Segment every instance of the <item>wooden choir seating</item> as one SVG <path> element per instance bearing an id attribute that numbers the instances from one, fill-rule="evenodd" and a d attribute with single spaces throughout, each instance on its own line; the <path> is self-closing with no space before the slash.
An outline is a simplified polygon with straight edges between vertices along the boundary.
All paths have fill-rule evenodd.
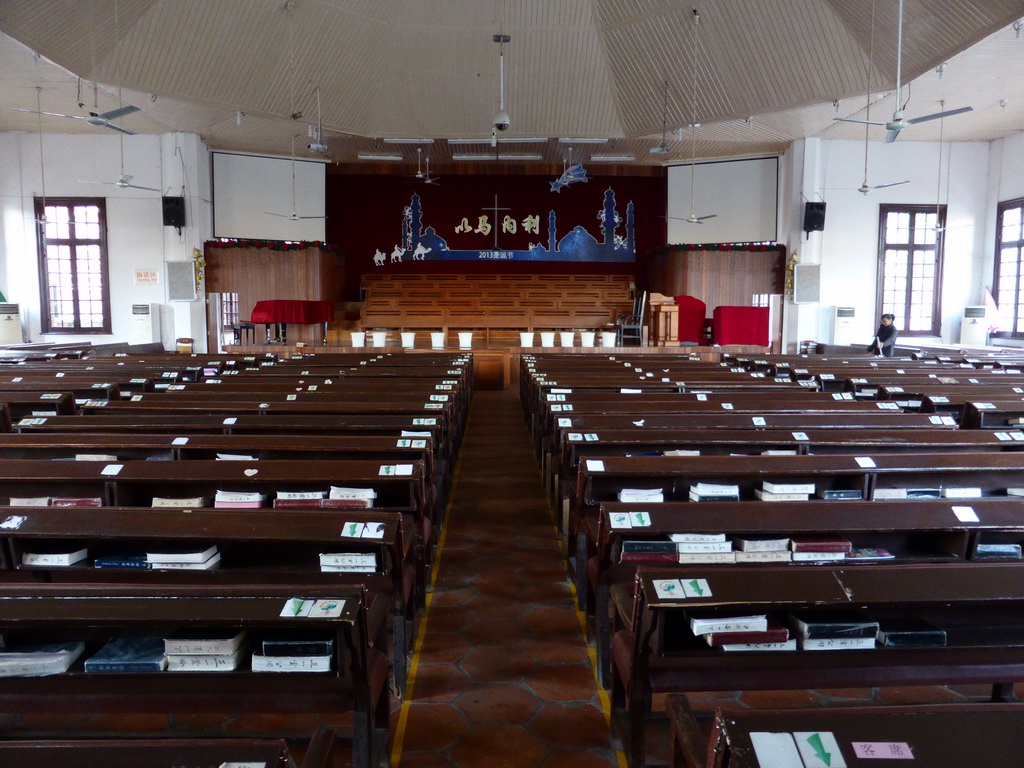
<path id="1" fill-rule="evenodd" d="M 361 320 L 364 328 L 433 329 L 446 330 L 450 328 L 542 330 L 555 329 L 599 329 L 614 323 L 618 315 L 629 311 L 632 305 L 631 278 L 625 275 L 514 275 L 408 274 L 365 274 L 361 285 L 364 298 Z"/>
<path id="2" fill-rule="evenodd" d="M 667 569 L 642 566 L 638 569 L 636 595 L 628 624 L 616 626 L 612 641 L 612 715 L 630 766 L 644 766 L 645 747 L 644 727 L 653 694 L 732 690 L 780 690 L 876 686 L 991 684 L 995 701 L 1012 697 L 1013 683 L 1024 680 L 1024 646 L 975 640 L 975 635 L 1000 626 L 1020 626 L 1024 616 L 1024 565 L 1019 563 L 951 564 L 802 568 L 764 567 L 753 580 L 748 568 L 724 567 L 713 571 L 698 567 Z M 869 650 L 765 652 L 723 652 L 694 637 L 688 626 L 689 611 L 701 610 L 713 615 L 785 614 L 792 610 L 816 611 L 855 608 L 874 618 L 917 616 L 948 630 L 949 642 L 945 646 L 902 648 L 879 646 Z M 660 597 L 657 585 L 669 582 L 698 585 L 679 597 Z"/>
<path id="3" fill-rule="evenodd" d="M 0 629 L 9 645 L 18 641 L 84 641 L 87 649 L 66 673 L 54 676 L 6 678 L 0 696 L 0 710 L 10 713 L 78 714 L 83 713 L 127 714 L 254 713 L 353 713 L 353 765 L 365 768 L 381 765 L 390 749 L 388 663 L 382 639 L 386 630 L 387 600 L 359 586 L 310 584 L 259 585 L 255 584 L 219 585 L 42 584 L 0 583 Z M 228 629 L 245 627 L 254 638 L 271 634 L 302 639 L 319 630 L 334 639 L 330 672 L 271 674 L 240 670 L 220 674 L 154 673 L 86 674 L 81 660 L 94 654 L 109 638 L 130 633 L 164 636 L 176 628 Z M 343 602 L 339 617 L 298 617 L 281 615 L 291 598 Z"/>

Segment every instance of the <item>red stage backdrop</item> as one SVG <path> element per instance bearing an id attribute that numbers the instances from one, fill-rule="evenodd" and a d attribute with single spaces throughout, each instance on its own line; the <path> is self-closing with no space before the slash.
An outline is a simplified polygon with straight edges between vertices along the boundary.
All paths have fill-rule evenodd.
<path id="1" fill-rule="evenodd" d="M 646 274 L 645 253 L 665 244 L 666 177 L 594 176 L 585 183 L 574 183 L 554 193 L 550 189 L 556 175 L 440 175 L 439 184 L 426 184 L 412 176 L 393 174 L 327 174 L 327 240 L 346 254 L 345 300 L 357 300 L 361 274 L 372 271 L 480 274 L 488 272 L 539 274 L 569 273 L 586 274 L 631 274 L 642 285 Z M 516 260 L 534 246 L 535 258 L 544 258 L 542 250 L 566 237 L 598 241 L 610 239 L 610 189 L 614 194 L 614 238 L 620 242 L 619 257 L 626 240 L 627 207 L 633 224 L 629 240 L 636 255 L 635 261 L 583 260 Z M 414 259 L 408 247 L 410 220 L 415 223 L 416 231 L 444 241 L 450 250 L 485 252 L 486 258 L 456 261 L 439 259 L 437 249 Z"/>

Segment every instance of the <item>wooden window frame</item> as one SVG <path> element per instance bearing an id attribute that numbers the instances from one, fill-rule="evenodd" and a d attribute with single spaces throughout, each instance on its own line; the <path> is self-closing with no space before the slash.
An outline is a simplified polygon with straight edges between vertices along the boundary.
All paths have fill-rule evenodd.
<path id="1" fill-rule="evenodd" d="M 34 201 L 37 241 L 37 263 L 40 285 L 40 315 L 41 333 L 51 335 L 96 335 L 111 334 L 111 311 L 105 198 L 57 197 L 44 199 L 36 197 Z M 50 307 L 46 246 L 53 243 L 72 245 L 72 263 L 75 258 L 74 245 L 79 244 L 98 244 L 100 251 L 100 271 L 102 283 L 101 292 L 103 323 L 101 327 L 82 327 L 77 286 L 77 273 L 75 269 L 71 271 L 74 290 L 75 326 L 54 327 Z M 46 206 L 68 207 L 70 211 L 69 219 L 73 221 L 74 206 L 95 206 L 99 213 L 99 238 L 83 240 L 73 237 L 49 240 L 46 236 L 45 227 L 41 222 L 44 216 Z M 74 232 L 73 226 L 68 234 Z"/>
<path id="2" fill-rule="evenodd" d="M 934 289 L 932 300 L 932 321 L 930 329 L 913 331 L 909 329 L 910 319 L 910 298 L 912 294 L 912 260 L 908 261 L 908 275 L 907 302 L 902 310 L 896 312 L 900 337 L 914 337 L 941 336 L 942 283 L 944 256 L 944 235 L 947 209 L 946 205 L 919 205 L 881 204 L 879 208 L 876 293 L 877 314 L 883 312 L 884 303 L 886 238 L 886 221 L 889 213 L 909 213 L 912 217 L 912 223 L 915 215 L 932 213 L 937 214 L 937 225 L 940 231 L 936 232 Z M 913 233 L 916 228 L 912 226 L 908 250 L 913 250 Z"/>
<path id="3" fill-rule="evenodd" d="M 1001 238 L 1003 217 L 1007 210 L 1021 209 L 1024 217 L 1024 197 L 998 202 L 996 217 L 992 293 L 1002 313 L 1003 305 L 999 303 L 1001 254 L 1004 247 L 1011 244 L 1003 242 Z M 1019 319 L 1017 309 L 1020 302 L 1024 275 L 1020 274 L 1024 266 L 1024 232 L 1021 239 L 1012 243 L 1018 248 L 1017 259 L 1017 271 L 1015 291 L 1016 298 L 1013 308 L 1011 329 L 1016 328 Z M 1007 330 L 991 333 L 992 337 L 1008 339 L 1024 339 L 1024 331 Z"/>

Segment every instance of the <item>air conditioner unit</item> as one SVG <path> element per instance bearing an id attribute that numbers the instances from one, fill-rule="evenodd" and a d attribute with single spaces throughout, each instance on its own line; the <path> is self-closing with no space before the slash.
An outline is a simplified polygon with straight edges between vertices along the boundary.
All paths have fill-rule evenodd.
<path id="1" fill-rule="evenodd" d="M 0 344 L 4 345 L 13 344 L 21 344 L 24 340 L 20 310 L 20 305 L 13 303 L 0 303 Z"/>
<path id="2" fill-rule="evenodd" d="M 129 344 L 149 344 L 161 342 L 160 323 L 160 304 L 133 304 L 131 325 L 129 339 Z"/>
<path id="3" fill-rule="evenodd" d="M 986 307 L 982 306 L 968 306 L 963 309 L 960 340 L 961 345 L 982 346 L 987 344 L 988 326 Z"/>
<path id="4" fill-rule="evenodd" d="M 856 323 L 854 307 L 841 307 L 837 306 L 834 310 L 833 343 L 839 346 L 846 346 L 858 344 L 860 342 L 867 343 L 858 337 Z"/>

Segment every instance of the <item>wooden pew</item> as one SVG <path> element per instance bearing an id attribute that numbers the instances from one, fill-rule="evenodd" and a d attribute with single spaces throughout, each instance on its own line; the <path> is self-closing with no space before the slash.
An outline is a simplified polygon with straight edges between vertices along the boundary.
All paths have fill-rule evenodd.
<path id="1" fill-rule="evenodd" d="M 711 572 L 703 568 L 665 570 L 641 567 L 637 575 L 638 585 L 632 627 L 615 632 L 613 641 L 612 718 L 631 766 L 643 766 L 645 751 L 644 726 L 653 694 L 717 690 L 782 690 L 836 687 L 953 684 L 990 684 L 995 700 L 1011 697 L 1013 683 L 1024 680 L 1024 645 L 977 645 L 963 639 L 978 627 L 993 622 L 1005 624 L 1024 618 L 1024 563 L 880 566 L 869 568 L 766 568 L 758 572 L 761 578 L 751 580 L 749 568 L 725 568 Z M 812 610 L 855 607 L 874 617 L 918 616 L 949 630 L 950 642 L 947 646 L 840 651 L 723 652 L 694 638 L 686 623 L 686 611 L 704 609 L 723 615 L 784 614 L 793 609 Z"/>
<path id="2" fill-rule="evenodd" d="M 295 584 L 282 586 L 133 586 L 129 585 L 1 584 L 0 589 L 0 627 L 10 647 L 22 639 L 85 640 L 87 659 L 109 638 L 134 631 L 162 637 L 175 628 L 248 628 L 253 635 L 274 631 L 300 638 L 315 630 L 329 631 L 335 640 L 331 672 L 322 673 L 255 673 L 242 670 L 220 674 L 155 673 L 85 674 L 80 658 L 66 674 L 47 677 L 18 677 L 6 679 L 0 695 L 0 710 L 7 712 L 88 713 L 155 713 L 234 712 L 238 713 L 353 712 L 353 764 L 362 768 L 384 764 L 389 746 L 390 695 L 385 654 L 370 645 L 383 626 L 376 599 L 357 588 Z M 336 618 L 281 616 L 286 603 L 293 598 L 343 603 Z"/>
<path id="3" fill-rule="evenodd" d="M 669 768 L 762 768 L 751 734 L 801 734 L 805 740 L 816 734 L 827 734 L 828 744 L 819 751 L 832 764 L 860 765 L 865 760 L 910 760 L 930 768 L 961 768 L 968 765 L 984 765 L 990 768 L 1014 768 L 1024 763 L 1024 748 L 1021 741 L 1006 738 L 1006 734 L 1020 732 L 1024 725 L 1024 705 L 1006 703 L 849 707 L 808 710 L 767 710 L 748 711 L 715 709 L 710 739 L 706 740 L 685 696 L 671 693 L 667 698 L 666 709 L 672 732 L 672 744 Z M 810 744 L 803 747 L 816 757 L 819 753 Z M 833 753 L 832 738 L 836 743 L 838 754 Z"/>
<path id="4" fill-rule="evenodd" d="M 786 538 L 793 536 L 839 536 L 852 542 L 855 549 L 880 549 L 892 552 L 893 558 L 848 559 L 842 562 L 859 567 L 897 563 L 983 562 L 977 547 L 983 543 L 1024 542 L 1024 514 L 1015 498 L 991 498 L 969 502 L 979 522 L 962 521 L 952 512 L 955 502 L 935 500 L 908 502 L 840 501 L 775 502 L 768 510 L 762 504 L 747 502 L 692 502 L 653 504 L 610 502 L 601 504 L 595 544 L 586 566 L 586 582 L 579 592 L 580 602 L 592 619 L 590 630 L 596 646 L 600 679 L 606 683 L 610 667 L 610 637 L 613 616 L 630 608 L 612 603 L 613 593 L 621 601 L 646 555 L 639 554 L 624 555 L 624 541 L 658 541 L 673 533 L 724 534 L 731 542 L 743 537 Z M 764 568 L 772 563 L 754 562 L 737 564 L 706 564 L 709 573 L 724 567 Z M 820 562 L 792 562 L 794 568 L 817 568 Z M 632 525 L 640 512 L 650 521 L 648 525 Z M 679 564 L 678 569 L 693 569 L 693 565 Z M 668 555 L 650 555 L 663 561 Z"/>
<path id="5" fill-rule="evenodd" d="M 22 768 L 139 768 L 179 768 L 183 766 L 249 765 L 278 766 L 297 765 L 285 739 L 203 738 L 178 737 L 165 739 L 135 738 L 76 739 L 46 740 L 23 739 L 0 742 L 0 764 Z M 330 768 L 331 753 L 335 735 L 333 730 L 320 728 L 312 737 L 298 768 Z"/>
<path id="6" fill-rule="evenodd" d="M 396 687 L 404 692 L 406 675 L 406 654 L 417 607 L 422 607 L 424 584 L 419 582 L 415 550 L 416 524 L 411 515 L 373 510 L 157 508 L 141 507 L 69 508 L 41 507 L 0 507 L 0 519 L 9 523 L 0 533 L 7 568 L 0 571 L 0 580 L 70 583 L 219 584 L 333 584 L 364 586 L 391 599 L 391 645 Z M 216 568 L 208 570 L 93 567 L 96 558 L 113 557 L 127 558 L 163 548 L 201 551 L 215 543 L 222 558 Z M 372 555 L 377 565 L 373 573 L 321 572 L 319 553 L 340 551 Z M 70 566 L 25 564 L 25 553 L 70 552 L 87 549 L 88 558 Z M 359 534 L 364 525 L 380 526 L 380 538 L 368 538 Z"/>

